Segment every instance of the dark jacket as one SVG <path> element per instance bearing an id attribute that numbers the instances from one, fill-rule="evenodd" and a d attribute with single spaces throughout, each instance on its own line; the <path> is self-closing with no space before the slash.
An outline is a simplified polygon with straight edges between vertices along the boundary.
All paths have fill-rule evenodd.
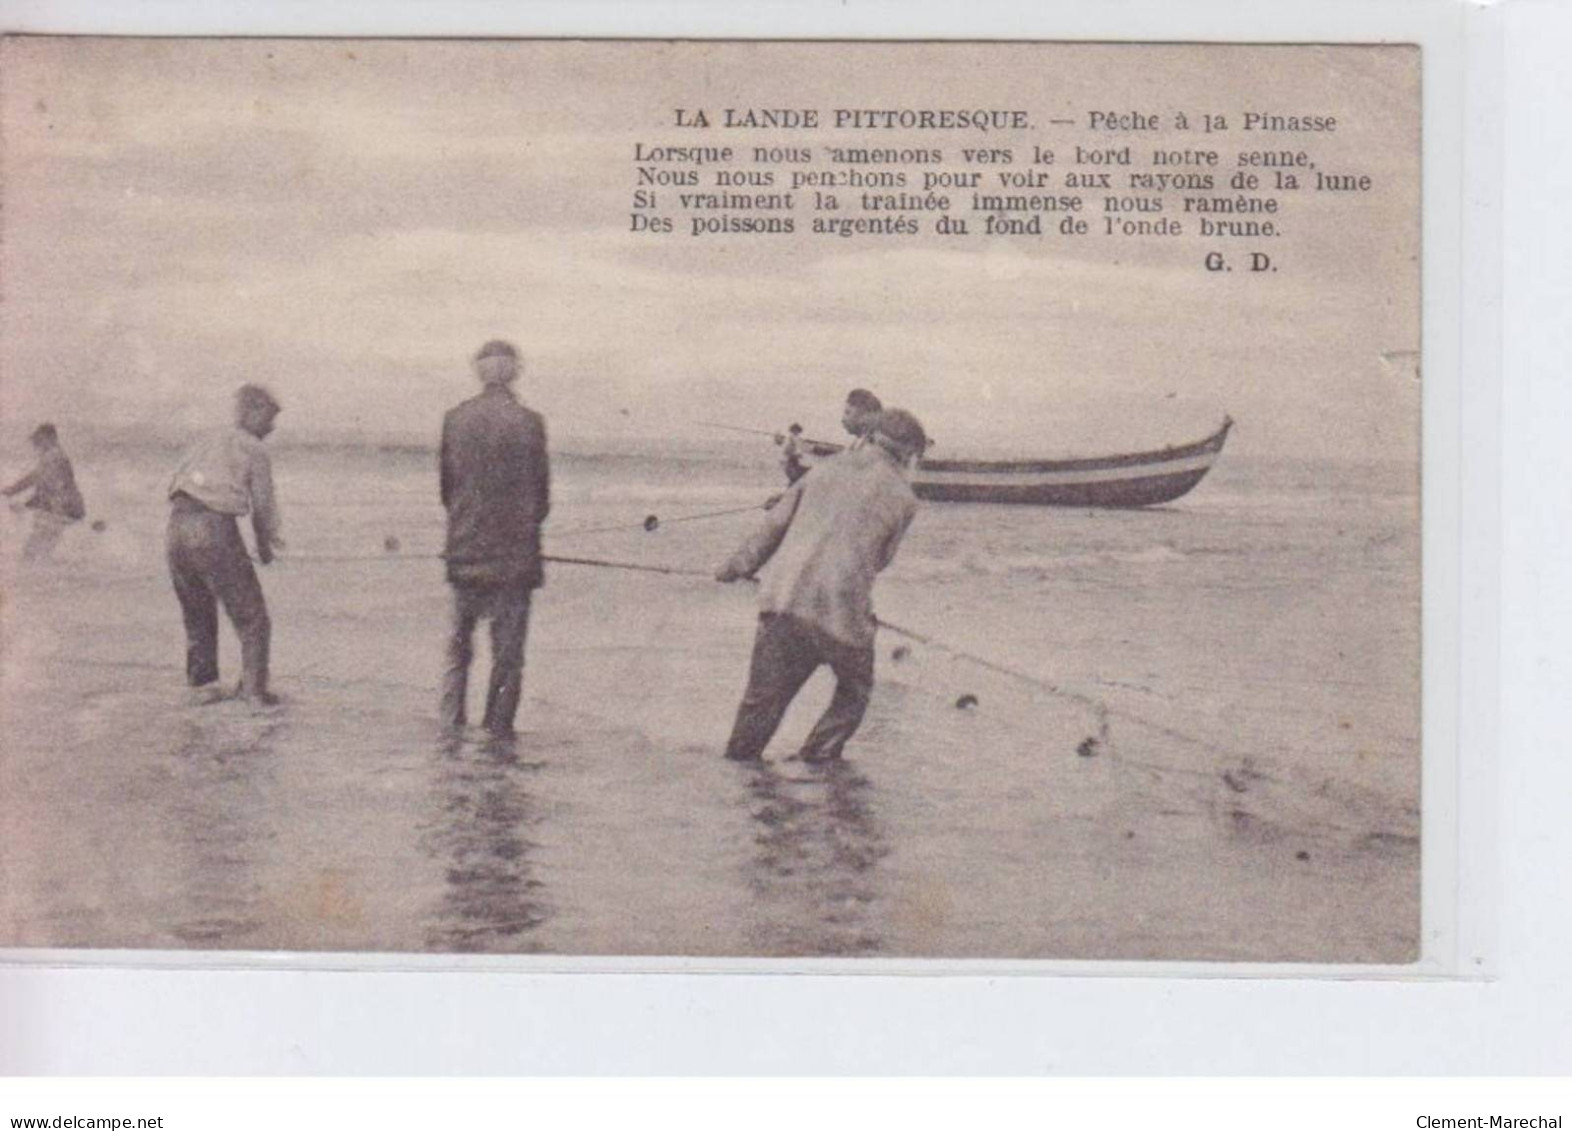
<path id="1" fill-rule="evenodd" d="M 549 512 L 549 470 L 543 417 L 521 405 L 504 385 L 490 385 L 480 394 L 449 411 L 444 419 L 440 458 L 440 496 L 449 516 L 445 552 L 449 580 L 456 583 L 500 583 L 523 580 L 533 588 L 543 583 L 539 528 Z"/>

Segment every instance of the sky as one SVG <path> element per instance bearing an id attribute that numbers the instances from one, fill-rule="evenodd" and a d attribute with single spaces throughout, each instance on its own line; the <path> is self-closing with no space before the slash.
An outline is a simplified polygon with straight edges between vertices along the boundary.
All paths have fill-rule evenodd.
<path id="1" fill-rule="evenodd" d="M 44 418 L 128 427 L 191 428 L 222 415 L 236 383 L 261 380 L 286 404 L 280 427 L 295 434 L 406 440 L 433 436 L 443 410 L 475 391 L 467 359 L 490 337 L 514 340 L 526 358 L 520 397 L 545 413 L 557 440 L 702 435 L 698 420 L 833 433 L 845 390 L 863 385 L 916 412 L 950 455 L 1088 454 L 1198 439 L 1229 412 L 1241 423 L 1233 445 L 1271 454 L 1418 458 L 1419 54 L 1411 48 L 1128 47 L 1113 45 L 969 45 L 36 39 L 6 41 L 0 74 L 0 415 L 9 427 Z M 1031 131 L 996 135 L 813 135 L 807 142 L 942 145 L 952 165 L 965 145 L 1048 146 L 1064 157 L 1078 144 L 1218 147 L 1227 173 L 1239 148 L 1312 148 L 1323 167 L 1371 174 L 1373 189 L 1354 198 L 1302 194 L 1286 204 L 1274 275 L 1205 272 L 1206 240 L 869 238 L 656 236 L 630 231 L 635 145 L 728 144 L 746 150 L 758 136 L 674 128 L 673 107 L 1010 107 L 1030 112 Z M 1173 132 L 1092 136 L 1083 125 L 1092 108 L 1336 114 L 1338 132 L 1315 139 Z"/>

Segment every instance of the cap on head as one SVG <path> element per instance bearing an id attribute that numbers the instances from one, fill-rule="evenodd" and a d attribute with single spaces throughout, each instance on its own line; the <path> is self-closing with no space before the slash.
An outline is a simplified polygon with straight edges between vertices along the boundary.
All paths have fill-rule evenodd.
<path id="1" fill-rule="evenodd" d="M 275 415 L 282 410 L 279 402 L 264 386 L 248 383 L 241 386 L 236 393 L 236 408 L 241 414 L 265 412 Z"/>
<path id="2" fill-rule="evenodd" d="M 510 384 L 518 375 L 518 351 L 512 344 L 503 340 L 495 339 L 485 343 L 474 357 L 475 368 L 482 381 L 488 384 Z"/>
<path id="3" fill-rule="evenodd" d="M 503 357 L 516 361 L 518 357 L 518 351 L 511 343 L 500 339 L 493 339 L 485 343 L 475 355 L 475 360 L 479 361 L 491 357 Z"/>
<path id="4" fill-rule="evenodd" d="M 41 443 L 58 443 L 58 432 L 54 423 L 44 422 L 37 426 L 30 435 L 30 441 L 36 444 Z"/>
<path id="5" fill-rule="evenodd" d="M 882 410 L 882 403 L 876 395 L 866 389 L 856 388 L 847 395 L 846 402 L 848 406 L 864 412 L 878 412 Z"/>
<path id="6" fill-rule="evenodd" d="M 873 431 L 876 439 L 883 438 L 891 446 L 910 456 L 919 456 L 926 450 L 928 442 L 924 428 L 914 415 L 898 407 L 882 410 Z"/>

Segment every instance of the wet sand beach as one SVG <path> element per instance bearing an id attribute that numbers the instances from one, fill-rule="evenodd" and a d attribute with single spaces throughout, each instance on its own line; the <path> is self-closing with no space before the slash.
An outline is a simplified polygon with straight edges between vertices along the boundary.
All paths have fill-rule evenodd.
<path id="1" fill-rule="evenodd" d="M 876 594 L 881 616 L 1033 678 L 1031 683 L 883 631 L 874 704 L 843 765 L 819 769 L 788 759 L 829 695 L 826 672 L 800 698 L 760 768 L 738 767 L 719 757 L 745 676 L 755 617 L 753 590 L 694 578 L 553 565 L 532 617 L 520 733 L 513 743 L 440 735 L 434 714 L 449 600 L 438 561 L 442 519 L 425 453 L 281 449 L 275 456 L 290 551 L 261 574 L 273 616 L 276 708 L 191 704 L 182 685 L 183 636 L 162 558 L 161 453 L 123 453 L 85 466 L 89 501 L 108 529 L 73 528 L 50 571 L 6 569 L 0 762 L 0 946 L 595 955 L 830 956 L 1402 962 L 1417 957 L 1419 918 L 1417 497 L 1400 466 L 1225 460 L 1193 495 L 1168 508 L 1132 513 L 928 504 Z M 547 551 L 707 571 L 747 532 L 750 514 L 677 525 L 670 519 L 749 504 L 774 489 L 769 462 L 568 454 L 560 455 Z M 221 643 L 226 681 L 239 673 L 228 625 Z M 14 560 L 20 521 L 8 518 L 4 554 Z"/>

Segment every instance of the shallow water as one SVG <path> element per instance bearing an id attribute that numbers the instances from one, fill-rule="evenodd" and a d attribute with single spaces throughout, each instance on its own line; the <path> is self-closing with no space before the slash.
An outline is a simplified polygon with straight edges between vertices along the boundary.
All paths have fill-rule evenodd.
<path id="1" fill-rule="evenodd" d="M 618 954 L 1034 957 L 1398 961 L 1414 957 L 1418 934 L 1418 547 L 1415 487 L 1395 468 L 1224 461 L 1192 495 L 1167 508 L 1135 513 L 926 505 L 878 592 L 881 617 L 1029 678 L 1025 680 L 883 632 L 875 701 L 845 765 L 822 769 L 787 760 L 829 695 L 823 675 L 808 686 L 761 768 L 731 766 L 718 757 L 745 674 L 754 618 L 751 590 L 694 579 L 554 565 L 533 614 L 520 738 L 508 746 L 439 735 L 433 709 L 447 607 L 439 564 L 441 522 L 428 459 L 406 453 L 280 451 L 276 458 L 291 554 L 262 573 L 275 624 L 274 672 L 283 707 L 191 706 L 183 695 L 179 616 L 161 564 L 163 461 L 130 455 L 82 468 L 91 511 L 108 529 L 73 528 L 54 567 L 7 580 L 0 787 L 0 944 L 28 946 Z M 748 530 L 748 515 L 682 524 L 671 519 L 751 503 L 773 487 L 770 464 L 559 457 L 549 551 L 707 570 Z"/>

